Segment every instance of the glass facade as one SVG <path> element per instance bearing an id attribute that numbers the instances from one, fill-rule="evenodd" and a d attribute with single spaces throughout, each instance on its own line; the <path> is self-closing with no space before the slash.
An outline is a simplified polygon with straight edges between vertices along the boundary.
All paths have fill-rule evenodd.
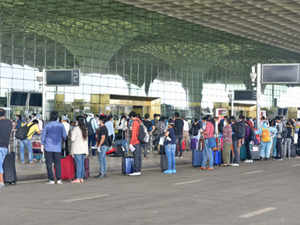
<path id="1" fill-rule="evenodd" d="M 65 1 L 53 0 L 5 0 L 0 2 L 0 91 L 1 97 L 6 97 L 13 91 L 42 92 L 41 73 L 44 69 L 81 69 L 80 87 L 46 87 L 47 111 L 55 108 L 62 112 L 68 112 L 91 111 L 95 112 L 112 111 L 117 112 L 111 102 L 104 100 L 105 95 L 121 95 L 145 98 L 139 100 L 127 98 L 127 102 L 132 108 L 140 105 L 139 101 L 149 101 L 149 105 L 161 109 L 145 110 L 141 112 L 160 112 L 170 116 L 176 109 L 189 117 L 198 116 L 203 108 L 212 108 L 215 102 L 229 102 L 228 94 L 230 90 L 245 89 L 252 88 L 249 76 L 251 66 L 257 62 L 266 63 L 299 62 L 300 55 L 280 48 L 270 46 L 230 34 L 131 6 L 111 0 L 84 0 L 80 1 L 70 0 Z M 275 86 L 267 86 L 264 90 L 265 95 L 263 99 L 266 107 L 271 107 L 276 97 L 280 100 L 281 93 L 287 93 L 287 87 Z M 124 108 L 118 110 L 118 114 L 130 110 L 123 101 Z M 96 94 L 100 96 L 96 103 L 93 99 Z M 153 103 L 154 99 L 159 99 L 159 103 Z M 40 110 L 27 108 L 27 111 Z"/>

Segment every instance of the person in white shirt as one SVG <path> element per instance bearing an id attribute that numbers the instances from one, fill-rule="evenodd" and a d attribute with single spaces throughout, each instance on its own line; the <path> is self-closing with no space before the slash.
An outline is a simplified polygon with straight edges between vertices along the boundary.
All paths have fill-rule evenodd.
<path id="1" fill-rule="evenodd" d="M 61 118 L 61 122 L 63 125 L 65 129 L 67 136 L 69 136 L 70 128 L 70 124 L 68 122 L 68 117 L 65 115 L 64 114 Z M 63 144 L 62 156 L 66 156 L 69 155 L 68 140 L 69 142 L 68 137 Z"/>

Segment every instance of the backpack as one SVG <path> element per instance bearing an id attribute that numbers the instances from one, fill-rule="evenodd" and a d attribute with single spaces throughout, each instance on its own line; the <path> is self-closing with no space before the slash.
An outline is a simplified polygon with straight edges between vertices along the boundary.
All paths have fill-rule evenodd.
<path id="1" fill-rule="evenodd" d="M 235 131 L 234 131 L 237 137 L 237 138 L 241 139 L 239 138 L 244 138 L 245 136 L 245 125 L 243 121 L 239 121 L 241 122 L 236 123 L 236 127 Z"/>
<path id="2" fill-rule="evenodd" d="M 262 128 L 262 136 L 261 134 L 262 139 L 261 137 L 262 142 L 270 142 L 271 141 L 271 137 L 269 129 L 265 128 Z"/>
<path id="3" fill-rule="evenodd" d="M 189 131 L 190 135 L 194 136 L 198 136 L 199 130 L 193 123 L 191 130 L 190 128 L 190 133 Z"/>
<path id="4" fill-rule="evenodd" d="M 20 140 L 25 140 L 27 138 L 30 128 L 34 125 L 36 124 L 31 124 L 29 127 L 28 124 L 25 124 L 25 125 L 19 128 L 16 132 L 15 137 Z"/>
<path id="5" fill-rule="evenodd" d="M 148 133 L 147 130 L 146 126 L 142 123 L 140 123 L 139 129 L 138 140 L 143 144 L 148 143 L 150 138 Z"/>

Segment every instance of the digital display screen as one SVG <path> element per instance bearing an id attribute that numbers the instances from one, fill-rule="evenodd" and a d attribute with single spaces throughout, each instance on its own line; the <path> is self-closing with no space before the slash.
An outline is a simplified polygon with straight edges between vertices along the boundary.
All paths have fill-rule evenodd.
<path id="1" fill-rule="evenodd" d="M 42 94 L 40 93 L 31 93 L 30 95 L 29 106 L 40 107 L 42 107 Z"/>
<path id="2" fill-rule="evenodd" d="M 24 106 L 26 105 L 27 97 L 28 93 L 26 92 L 12 92 L 11 95 L 11 99 L 10 103 L 11 105 L 20 106 Z"/>
<path id="3" fill-rule="evenodd" d="M 264 64 L 262 67 L 262 82 L 265 83 L 298 83 L 300 82 L 299 75 L 299 64 L 281 65 Z"/>
<path id="4" fill-rule="evenodd" d="M 72 70 L 54 70 L 52 71 L 47 71 L 46 74 L 46 81 L 47 85 L 72 85 Z"/>
<path id="5" fill-rule="evenodd" d="M 237 90 L 239 91 L 234 91 L 234 100 L 239 101 L 256 101 L 256 91 L 248 90 Z"/>

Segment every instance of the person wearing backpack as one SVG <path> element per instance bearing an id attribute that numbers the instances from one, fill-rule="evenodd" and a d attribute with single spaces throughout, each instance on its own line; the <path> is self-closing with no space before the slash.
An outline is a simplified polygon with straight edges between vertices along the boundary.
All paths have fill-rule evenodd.
<path id="1" fill-rule="evenodd" d="M 232 136 L 233 142 L 234 158 L 232 166 L 237 167 L 239 166 L 240 162 L 240 149 L 243 144 L 244 144 L 245 132 L 245 124 L 244 119 L 246 118 L 242 115 L 240 115 L 239 118 L 239 120 L 233 123 L 232 128 L 233 134 Z"/>
<path id="2" fill-rule="evenodd" d="M 189 131 L 190 137 L 191 135 L 191 149 L 196 150 L 200 149 L 199 148 L 200 131 L 201 127 L 202 128 L 201 124 L 198 119 L 194 119 L 193 123 L 192 124 L 191 129 Z M 195 146 L 192 146 L 193 145 Z"/>
<path id="3" fill-rule="evenodd" d="M 270 154 L 272 143 L 272 133 L 276 133 L 277 131 L 273 127 L 269 127 L 269 123 L 266 121 L 265 120 L 262 124 L 262 128 L 259 129 L 256 133 L 260 135 L 261 135 L 260 155 L 260 156 L 262 160 L 266 160 L 270 159 Z"/>
<path id="4" fill-rule="evenodd" d="M 141 143 L 139 139 L 139 135 L 141 123 L 142 123 L 140 119 L 138 118 L 136 113 L 133 111 L 131 112 L 130 112 L 129 116 L 132 121 L 131 126 L 131 135 L 129 149 L 133 152 L 134 158 L 133 169 L 133 173 L 129 174 L 131 176 L 140 176 L 141 174 L 142 159 L 141 152 Z"/>
<path id="5" fill-rule="evenodd" d="M 27 129 L 26 135 L 24 139 L 20 140 L 20 159 L 22 164 L 25 164 L 24 153 L 25 147 L 27 148 L 28 152 L 29 163 L 32 164 L 33 162 L 33 155 L 32 144 L 31 140 L 34 134 L 40 134 L 40 132 L 37 120 L 33 120 L 33 121 L 24 125 L 23 127 Z"/>

